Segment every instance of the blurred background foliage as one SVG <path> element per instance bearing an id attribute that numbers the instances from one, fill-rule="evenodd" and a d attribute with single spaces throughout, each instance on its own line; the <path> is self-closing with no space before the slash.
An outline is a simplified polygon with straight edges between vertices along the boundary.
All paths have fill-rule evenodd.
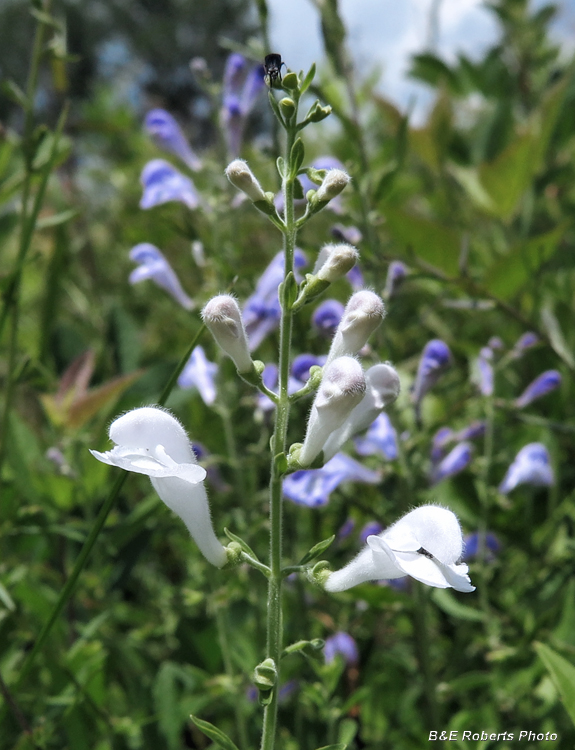
<path id="1" fill-rule="evenodd" d="M 51 3 L 4 2 L 0 7 L 0 44 L 5 95 L 0 106 L 0 281 L 4 302 L 11 299 L 20 238 L 20 213 L 27 163 L 35 196 L 52 153 L 54 164 L 20 281 L 18 349 L 10 359 L 8 325 L 3 333 L 0 373 L 5 391 L 0 516 L 0 668 L 3 702 L 0 747 L 61 749 L 208 748 L 211 742 L 187 719 L 191 712 L 219 726 L 247 748 L 256 745 L 261 712 L 250 694 L 250 673 L 263 656 L 265 586 L 253 570 L 215 571 L 201 558 L 178 519 L 165 509 L 145 477 L 130 475 L 71 597 L 26 679 L 18 683 L 19 669 L 47 620 L 118 471 L 94 461 L 86 449 L 106 447 L 106 426 L 115 413 L 155 401 L 201 324 L 197 312 L 210 296 L 230 286 L 243 302 L 279 246 L 276 231 L 246 204 L 231 204 L 235 195 L 223 177 L 226 158 L 219 120 L 222 69 L 231 46 L 259 60 L 266 47 L 265 1 L 229 0 L 216 3 L 63 1 Z M 573 376 L 575 368 L 575 87 L 574 64 L 548 40 L 551 5 L 533 12 L 525 0 L 495 0 L 501 37 L 480 59 L 447 62 L 428 52 L 414 57 L 411 74 L 436 91 L 435 105 L 421 128 L 375 91 L 376 80 L 353 71 L 336 2 L 319 2 L 326 50 L 312 92 L 333 107 L 334 117 L 306 132 L 306 164 L 327 153 L 338 157 L 354 178 L 341 217 L 325 210 L 299 237 L 310 264 L 336 222 L 360 228 L 361 269 L 370 288 L 382 293 L 390 260 L 405 261 L 411 273 L 388 302 L 388 314 L 366 361 L 391 360 L 401 372 L 403 395 L 389 415 L 402 440 L 401 461 L 364 460 L 382 471 L 381 484 L 340 486 L 325 508 L 286 505 L 286 559 L 294 561 L 352 517 L 357 530 L 374 519 L 387 526 L 412 505 L 437 501 L 458 513 L 465 531 L 491 530 L 502 544 L 496 558 L 469 563 L 477 592 L 467 595 L 365 584 L 333 598 L 300 579 L 286 585 L 286 642 L 348 631 L 360 646 L 358 665 L 291 657 L 285 661 L 279 748 L 308 750 L 340 740 L 353 749 L 420 748 L 432 729 L 558 732 L 563 748 L 574 733 L 568 714 L 575 704 L 534 651 L 539 641 L 572 665 L 575 655 L 575 466 Z M 175 388 L 168 402 L 220 474 L 209 490 L 216 531 L 229 527 L 266 559 L 269 420 L 255 410 L 255 397 L 205 334 L 200 342 L 220 367 L 217 404 L 207 407 L 196 392 Z M 193 212 L 174 202 L 142 212 L 139 174 L 147 160 L 162 156 L 141 128 L 144 111 L 162 105 L 177 117 L 205 164 L 194 177 L 203 205 Z M 430 439 L 441 425 L 459 430 L 475 419 L 492 420 L 492 447 L 479 441 L 470 468 L 434 487 L 428 485 Z M 162 248 L 197 308 L 188 313 L 150 282 L 130 286 L 128 249 L 144 240 Z M 535 440 L 548 446 L 556 476 L 554 488 L 521 487 L 506 498 L 496 488 L 519 448 Z M 422 426 L 417 426 L 408 394 L 421 350 L 430 338 L 443 338 L 453 351 L 453 366 L 423 403 Z M 273 124 L 264 98 L 255 111 L 241 152 L 267 189 L 276 190 Z M 520 358 L 502 357 L 496 368 L 495 399 L 481 397 L 470 378 L 471 364 L 491 337 L 500 336 L 506 351 L 528 330 L 541 341 Z M 37 24 L 45 23 L 44 52 L 34 104 L 35 132 L 27 141 L 22 107 L 32 39 Z M 541 371 L 559 369 L 563 386 L 523 411 L 510 404 Z M 326 353 L 328 343 L 311 327 L 308 309 L 296 320 L 296 352 Z M 336 541 L 325 557 L 337 568 L 359 551 L 356 533 Z M 308 403 L 293 409 L 291 440 L 300 441 Z M 256 352 L 262 361 L 274 361 L 278 340 L 272 334 Z M 55 149 L 53 132 L 65 99 L 71 102 L 63 133 Z M 329 294 L 345 302 L 350 285 L 340 280 Z M 193 241 L 203 243 L 205 263 L 193 259 Z"/>

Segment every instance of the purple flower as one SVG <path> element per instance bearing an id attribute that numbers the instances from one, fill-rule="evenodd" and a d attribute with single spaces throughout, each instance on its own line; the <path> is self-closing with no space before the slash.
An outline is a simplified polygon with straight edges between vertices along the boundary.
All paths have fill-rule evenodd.
<path id="1" fill-rule="evenodd" d="M 140 208 L 147 209 L 171 201 L 178 201 L 183 203 L 191 209 L 199 207 L 199 197 L 193 182 L 178 171 L 169 163 L 162 159 L 156 159 L 147 163 L 143 169 L 140 180 L 144 190 L 140 203 Z"/>
<path id="2" fill-rule="evenodd" d="M 451 428 L 447 427 L 443 427 L 437 430 L 432 440 L 431 459 L 433 463 L 438 463 L 444 457 L 444 447 L 455 439 L 455 434 Z"/>
<path id="3" fill-rule="evenodd" d="M 319 357 L 308 353 L 304 353 L 295 357 L 293 361 L 291 370 L 293 378 L 298 382 L 298 387 L 306 383 L 310 376 L 310 370 L 312 366 L 324 366 L 326 359 L 325 355 Z"/>
<path id="4" fill-rule="evenodd" d="M 363 275 L 357 263 L 346 275 L 346 277 L 354 291 L 358 291 L 364 288 L 365 284 Z"/>
<path id="5" fill-rule="evenodd" d="M 451 354 L 448 346 L 442 340 L 434 339 L 427 343 L 424 349 L 420 360 L 413 391 L 413 398 L 416 404 L 419 404 L 423 397 L 436 383 L 440 377 L 450 364 L 451 358 Z"/>
<path id="6" fill-rule="evenodd" d="M 229 155 L 231 157 L 237 157 L 240 153 L 246 121 L 265 86 L 263 65 L 249 67 L 248 62 L 240 53 L 233 53 L 228 57 L 224 73 L 221 117 Z"/>
<path id="7" fill-rule="evenodd" d="M 486 425 L 485 421 L 478 420 L 471 423 L 466 427 L 457 432 L 454 436 L 454 440 L 458 442 L 462 441 L 475 439 L 484 436 L 486 429 Z"/>
<path id="8" fill-rule="evenodd" d="M 319 305 L 313 313 L 311 321 L 313 326 L 322 334 L 332 336 L 335 332 L 343 315 L 345 309 L 343 304 L 337 300 L 333 299 L 327 299 Z"/>
<path id="9" fill-rule="evenodd" d="M 367 469 L 359 463 L 343 453 L 338 453 L 320 469 L 300 470 L 286 477 L 283 482 L 283 489 L 284 495 L 297 504 L 313 507 L 318 507 L 328 504 L 329 496 L 342 482 L 356 481 L 375 484 L 381 480 L 381 475 L 377 472 Z"/>
<path id="10" fill-rule="evenodd" d="M 497 350 L 502 351 L 505 347 L 503 340 L 497 336 L 489 338 L 488 345 L 492 350 Z"/>
<path id="11" fill-rule="evenodd" d="M 395 460 L 398 456 L 397 435 L 387 414 L 383 411 L 373 422 L 366 433 L 365 437 L 358 437 L 354 438 L 354 442 L 357 453 L 364 456 L 380 453 L 388 460 Z"/>
<path id="12" fill-rule="evenodd" d="M 532 347 L 539 343 L 539 337 L 535 333 L 531 332 L 527 332 L 521 336 L 513 346 L 512 350 L 516 356 L 519 356 L 527 349 Z"/>
<path id="13" fill-rule="evenodd" d="M 389 265 L 383 296 L 388 299 L 393 295 L 407 274 L 407 267 L 400 261 L 392 261 Z"/>
<path id="14" fill-rule="evenodd" d="M 210 405 L 215 401 L 216 395 L 216 389 L 215 380 L 218 370 L 218 366 L 208 360 L 202 346 L 196 346 L 178 379 L 178 384 L 182 389 L 196 388 L 205 404 Z"/>
<path id="15" fill-rule="evenodd" d="M 491 532 L 487 532 L 483 534 L 479 532 L 475 532 L 464 536 L 464 551 L 463 560 L 469 560 L 478 556 L 482 546 L 484 559 L 489 560 L 493 560 L 496 556 L 500 549 L 501 545 L 496 535 Z"/>
<path id="16" fill-rule="evenodd" d="M 340 241 L 356 246 L 362 241 L 363 237 L 361 232 L 356 226 L 345 226 L 341 224 L 336 224 L 331 227 L 331 233 L 334 238 Z"/>
<path id="17" fill-rule="evenodd" d="M 554 482 L 554 474 L 551 466 L 548 451 L 542 443 L 529 443 L 521 449 L 508 469 L 499 489 L 502 494 L 507 494 L 521 484 L 530 484 L 536 486 L 552 486 Z"/>
<path id="18" fill-rule="evenodd" d="M 435 484 L 464 470 L 469 464 L 472 458 L 473 446 L 467 442 L 462 442 L 455 446 L 450 452 L 433 470 L 431 476 L 431 483 Z"/>
<path id="19" fill-rule="evenodd" d="M 254 351 L 268 334 L 278 326 L 281 315 L 281 309 L 278 297 L 278 288 L 284 277 L 284 254 L 280 251 L 272 260 L 258 281 L 254 293 L 249 297 L 244 306 L 242 315 L 249 340 L 250 351 Z M 305 254 L 297 247 L 294 256 L 294 267 L 296 271 L 307 263 Z"/>
<path id="20" fill-rule="evenodd" d="M 353 531 L 355 527 L 355 522 L 353 518 L 349 517 L 340 528 L 337 534 L 338 541 L 342 541 L 346 539 L 350 536 Z"/>
<path id="21" fill-rule="evenodd" d="M 328 664 L 333 662 L 337 655 L 341 655 L 348 666 L 352 666 L 357 664 L 359 660 L 359 653 L 357 645 L 352 636 L 345 632 L 340 631 L 326 639 L 324 650 L 325 660 Z"/>
<path id="22" fill-rule="evenodd" d="M 278 701 L 281 703 L 287 702 L 292 695 L 299 689 L 299 681 L 295 679 L 292 679 L 287 681 L 280 687 L 278 695 Z"/>
<path id="23" fill-rule="evenodd" d="M 517 408 L 522 408 L 530 404 L 535 400 L 545 395 L 559 387 L 562 379 L 560 373 L 555 370 L 550 370 L 543 373 L 534 380 L 515 401 L 514 404 Z"/>
<path id="24" fill-rule="evenodd" d="M 145 118 L 145 128 L 159 147 L 177 156 L 192 170 L 198 170 L 201 166 L 201 161 L 190 147 L 184 135 L 177 122 L 171 114 L 160 108 L 149 111 Z"/>
<path id="25" fill-rule="evenodd" d="M 383 530 L 383 526 L 377 522 L 373 521 L 364 525 L 359 534 L 359 539 L 362 545 L 366 544 L 368 536 L 380 534 Z"/>
<path id="26" fill-rule="evenodd" d="M 138 263 L 139 267 L 133 270 L 129 277 L 129 283 L 134 284 L 151 278 L 155 283 L 166 291 L 180 304 L 187 310 L 193 309 L 195 303 L 184 291 L 174 271 L 160 250 L 150 243 L 140 243 L 132 248 L 129 253 L 130 259 Z"/>
<path id="27" fill-rule="evenodd" d="M 493 358 L 493 352 L 488 346 L 481 349 L 480 354 L 477 360 L 477 384 L 482 395 L 486 396 L 490 396 L 493 394 L 494 386 L 494 373 L 491 361 Z"/>

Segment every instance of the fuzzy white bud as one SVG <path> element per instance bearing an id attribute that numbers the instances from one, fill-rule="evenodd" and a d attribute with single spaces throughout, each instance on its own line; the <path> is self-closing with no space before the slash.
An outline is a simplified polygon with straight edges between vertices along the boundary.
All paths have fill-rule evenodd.
<path id="1" fill-rule="evenodd" d="M 369 337 L 381 323 L 385 315 L 385 307 L 383 302 L 377 294 L 368 290 L 362 290 L 352 295 L 347 304 L 344 313 L 334 336 L 328 357 L 328 363 L 339 357 L 357 354 L 366 343 Z"/>
<path id="2" fill-rule="evenodd" d="M 317 276 L 320 280 L 331 283 L 347 273 L 354 267 L 359 258 L 359 254 L 356 248 L 348 244 L 329 244 L 323 246 L 318 256 L 318 258 L 312 273 Z"/>
<path id="3" fill-rule="evenodd" d="M 350 181 L 350 177 L 345 171 L 338 169 L 330 169 L 327 173 L 321 185 L 314 196 L 314 200 L 318 202 L 325 202 L 331 200 L 341 193 Z"/>
<path id="4" fill-rule="evenodd" d="M 231 295 L 218 295 L 210 300 L 202 311 L 202 317 L 205 324 L 221 348 L 235 363 L 238 372 L 244 373 L 252 370 L 253 365 L 249 351 L 248 343 L 239 305 Z"/>
<path id="5" fill-rule="evenodd" d="M 378 364 L 368 369 L 365 374 L 366 392 L 362 400 L 351 412 L 348 418 L 341 427 L 329 436 L 323 448 L 325 461 L 331 459 L 349 438 L 370 426 L 385 407 L 393 403 L 398 397 L 400 390 L 400 384 L 399 377 L 395 369 L 390 364 Z"/>
<path id="6" fill-rule="evenodd" d="M 245 161 L 240 159 L 235 159 L 226 168 L 225 173 L 232 185 L 242 191 L 254 202 L 267 200 L 266 196 L 258 181 Z"/>
<path id="7" fill-rule="evenodd" d="M 311 408 L 305 439 L 300 452 L 298 460 L 302 466 L 310 465 L 323 448 L 326 441 L 332 432 L 340 428 L 351 412 L 363 399 L 366 389 L 366 384 L 364 374 L 360 364 L 351 357 L 340 357 L 325 368 L 321 384 Z"/>

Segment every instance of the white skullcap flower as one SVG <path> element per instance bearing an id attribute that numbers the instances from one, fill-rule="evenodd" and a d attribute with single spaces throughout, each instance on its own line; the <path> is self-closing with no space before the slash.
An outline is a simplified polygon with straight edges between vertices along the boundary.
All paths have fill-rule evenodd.
<path id="1" fill-rule="evenodd" d="M 433 505 L 424 505 L 408 513 L 381 534 L 367 536 L 367 546 L 347 566 L 331 574 L 324 585 L 326 590 L 332 592 L 344 591 L 360 583 L 371 580 L 400 578 L 408 575 L 430 586 L 441 588 L 453 587 L 456 591 L 469 592 L 474 590 L 468 575 L 468 566 L 460 561 L 463 553 L 463 541 L 461 529 L 454 513 L 447 509 Z"/>
<path id="2" fill-rule="evenodd" d="M 198 465 L 192 447 L 185 430 L 176 418 L 168 412 L 158 407 L 143 407 L 131 411 L 119 417 L 110 426 L 109 437 L 116 444 L 113 449 L 104 453 L 91 450 L 93 456 L 104 463 L 149 476 L 154 488 L 164 503 L 182 519 L 206 560 L 218 567 L 223 566 L 228 559 L 225 550 L 215 535 L 212 525 L 206 491 L 203 482 L 206 475 L 205 469 Z"/>
<path id="3" fill-rule="evenodd" d="M 205 324 L 222 350 L 234 361 L 238 372 L 245 373 L 253 370 L 253 363 L 250 355 L 248 342 L 240 309 L 236 299 L 230 295 L 219 295 L 212 298 L 205 306 L 202 311 L 202 317 Z"/>
<path id="4" fill-rule="evenodd" d="M 351 356 L 357 354 L 367 342 L 369 337 L 381 323 L 385 315 L 385 307 L 383 302 L 377 294 L 368 290 L 361 290 L 351 296 L 345 308 L 344 312 L 333 339 L 328 356 L 328 363 L 341 356 Z"/>
<path id="5" fill-rule="evenodd" d="M 351 357 L 340 357 L 325 368 L 322 381 L 311 408 L 305 439 L 299 455 L 299 463 L 303 466 L 310 465 L 322 449 L 329 435 L 340 427 L 365 394 L 366 386 L 364 374 L 360 364 Z"/>
<path id="6" fill-rule="evenodd" d="M 400 389 L 399 377 L 395 369 L 390 364 L 379 364 L 369 368 L 365 374 L 366 388 L 365 395 L 359 403 L 351 412 L 341 427 L 329 436 L 323 448 L 325 461 L 331 459 L 340 449 L 348 439 L 370 426 L 386 406 L 390 405 L 397 399 Z"/>

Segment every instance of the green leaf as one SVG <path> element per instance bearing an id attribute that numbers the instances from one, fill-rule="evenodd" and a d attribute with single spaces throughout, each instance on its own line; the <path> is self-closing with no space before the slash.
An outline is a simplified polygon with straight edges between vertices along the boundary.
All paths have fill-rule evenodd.
<path id="1" fill-rule="evenodd" d="M 529 281 L 536 283 L 537 275 L 540 267 L 554 255 L 565 232 L 566 224 L 561 224 L 551 231 L 516 244 L 510 248 L 509 252 L 499 258 L 486 270 L 484 278 L 484 286 L 491 294 L 501 299 L 509 299 L 516 293 Z"/>
<path id="2" fill-rule="evenodd" d="M 192 715 L 189 716 L 193 722 L 201 731 L 221 748 L 224 750 L 238 750 L 237 746 L 232 741 L 228 736 L 219 729 L 210 723 L 202 720 Z"/>
<path id="3" fill-rule="evenodd" d="M 299 565 L 304 565 L 311 561 L 315 560 L 322 555 L 325 550 L 332 544 L 335 538 L 335 535 L 332 535 L 331 537 L 320 542 L 313 546 L 302 558 L 299 563 Z"/>
<path id="4" fill-rule="evenodd" d="M 291 177 L 295 178 L 304 160 L 305 154 L 305 150 L 303 142 L 301 138 L 297 138 L 292 147 L 290 154 Z"/>
<path id="5" fill-rule="evenodd" d="M 10 79 L 5 79 L 0 84 L 0 91 L 8 98 L 20 106 L 24 110 L 28 108 L 28 99 L 24 91 L 19 87 L 17 83 Z"/>
<path id="6" fill-rule="evenodd" d="M 283 128 L 285 128 L 285 123 L 279 108 L 278 102 L 271 91 L 269 91 L 268 94 L 269 101 L 273 111 Z"/>
<path id="7" fill-rule="evenodd" d="M 75 209 L 69 209 L 47 217 L 38 220 L 36 224 L 36 229 L 44 229 L 64 224 L 79 214 L 79 211 Z"/>
<path id="8" fill-rule="evenodd" d="M 461 237 L 455 230 L 436 221 L 409 213 L 401 209 L 393 208 L 387 208 L 385 212 L 386 226 L 395 241 L 415 253 L 418 257 L 450 275 L 457 275 L 461 244 Z"/>
<path id="9" fill-rule="evenodd" d="M 284 158 L 280 156 L 280 157 L 277 158 L 276 163 L 277 169 L 280 176 L 283 180 L 285 177 L 287 172 Z"/>
<path id="10" fill-rule="evenodd" d="M 311 66 L 302 83 L 300 87 L 300 94 L 303 94 L 308 89 L 312 82 L 315 76 L 316 68 L 315 61 Z"/>
<path id="11" fill-rule="evenodd" d="M 435 604 L 447 614 L 455 618 L 470 621 L 481 621 L 485 618 L 483 613 L 467 605 L 461 603 L 449 592 L 445 589 L 434 589 L 431 597 Z"/>
<path id="12" fill-rule="evenodd" d="M 344 743 L 336 743 L 334 744 L 330 744 L 330 745 L 319 748 L 316 750 L 346 750 L 348 744 Z"/>
<path id="13" fill-rule="evenodd" d="M 565 339 L 559 323 L 551 307 L 549 302 L 543 308 L 541 314 L 542 323 L 549 337 L 551 345 L 555 351 L 571 369 L 575 369 L 575 358 Z"/>
<path id="14" fill-rule="evenodd" d="M 535 650 L 549 672 L 554 683 L 563 701 L 563 703 L 573 722 L 575 725 L 575 667 L 563 657 L 544 644 L 537 641 L 534 645 Z"/>

